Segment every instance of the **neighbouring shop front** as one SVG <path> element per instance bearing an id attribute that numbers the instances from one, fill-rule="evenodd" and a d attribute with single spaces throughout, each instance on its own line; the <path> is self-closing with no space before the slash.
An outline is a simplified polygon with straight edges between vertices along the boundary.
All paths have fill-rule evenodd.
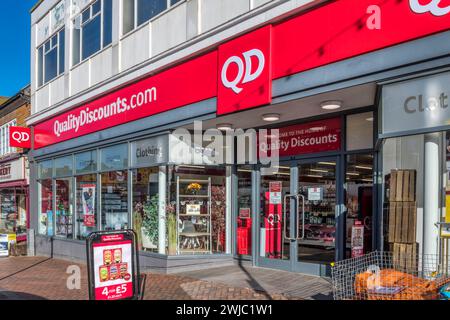
<path id="1" fill-rule="evenodd" d="M 383 194 L 382 200 L 384 211 L 383 219 L 384 233 L 384 248 L 399 254 L 403 253 L 423 256 L 436 257 L 448 256 L 448 244 L 450 225 L 450 186 L 449 182 L 450 158 L 450 110 L 449 106 L 450 82 L 450 73 L 444 70 L 391 81 L 382 86 L 380 138 L 384 138 L 380 146 L 382 166 L 380 177 Z"/>
<path id="2" fill-rule="evenodd" d="M 29 226 L 29 178 L 27 172 L 27 159 L 24 157 L 17 157 L 16 159 L 7 161 L 0 163 L 0 207 L 1 211 L 0 224 L 0 233 L 13 235 L 9 237 L 19 242 L 27 241 L 27 229 Z"/>

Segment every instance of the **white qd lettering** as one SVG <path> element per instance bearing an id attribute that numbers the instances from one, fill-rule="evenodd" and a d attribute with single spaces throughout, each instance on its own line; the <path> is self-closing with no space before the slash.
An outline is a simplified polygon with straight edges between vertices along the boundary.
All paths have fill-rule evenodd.
<path id="1" fill-rule="evenodd" d="M 409 0 L 410 8 L 411 8 L 413 12 L 420 14 L 424 13 L 429 12 L 435 16 L 443 16 L 450 13 L 450 6 L 444 7 L 444 8 L 439 6 L 441 1 L 442 0 L 432 0 L 429 4 L 425 5 L 421 4 L 418 0 Z"/>
<path id="2" fill-rule="evenodd" d="M 221 74 L 221 78 L 222 82 L 225 87 L 233 90 L 237 95 L 244 89 L 238 85 L 251 82 L 257 79 L 262 73 L 264 69 L 265 65 L 265 57 L 262 51 L 258 49 L 254 49 L 247 51 L 242 54 L 244 61 L 241 57 L 233 56 L 227 59 L 222 68 Z M 228 79 L 227 72 L 229 67 L 233 63 L 237 65 L 238 71 L 236 76 L 233 80 Z M 256 57 L 258 61 L 258 66 L 256 70 L 252 73 L 252 57 Z"/>

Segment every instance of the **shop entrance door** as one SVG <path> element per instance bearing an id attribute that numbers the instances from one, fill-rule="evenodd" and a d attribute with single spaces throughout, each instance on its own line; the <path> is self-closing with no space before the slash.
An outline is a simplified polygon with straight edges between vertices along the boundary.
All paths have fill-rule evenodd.
<path id="1" fill-rule="evenodd" d="M 337 203 L 337 179 L 338 157 L 328 157 L 324 158 L 294 161 L 281 164 L 277 174 L 266 176 L 261 176 L 260 190 L 259 241 L 259 252 L 258 265 L 263 267 L 276 268 L 292 271 L 323 276 L 329 275 L 330 269 L 330 263 L 336 260 L 336 242 L 338 230 L 336 229 Z"/>

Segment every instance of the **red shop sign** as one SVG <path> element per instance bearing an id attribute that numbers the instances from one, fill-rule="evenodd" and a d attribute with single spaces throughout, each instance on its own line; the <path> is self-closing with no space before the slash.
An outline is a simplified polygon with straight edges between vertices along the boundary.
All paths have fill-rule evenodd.
<path id="1" fill-rule="evenodd" d="M 30 128 L 12 126 L 10 127 L 9 128 L 9 135 L 10 147 L 26 148 L 29 149 L 31 148 L 31 132 Z"/>
<path id="2" fill-rule="evenodd" d="M 225 43 L 212 52 L 186 62 L 97 99 L 35 126 L 35 149 L 39 148 L 98 131 L 217 96 L 217 115 L 226 114 L 271 103 L 272 95 L 272 80 L 291 75 L 353 57 L 437 33 L 450 30 L 450 0 L 341 0 L 329 2 L 278 24 L 268 25 Z"/>
<path id="3" fill-rule="evenodd" d="M 270 103 L 272 98 L 271 82 L 271 38 L 272 26 L 269 25 L 224 44 L 219 47 L 218 51 L 220 70 L 219 68 L 218 98 L 217 113 L 222 114 L 229 113 Z"/>
<path id="4" fill-rule="evenodd" d="M 275 79 L 345 59 L 391 46 L 450 29 L 450 0 L 338 0 L 277 25 L 273 29 L 273 78 Z"/>
<path id="5" fill-rule="evenodd" d="M 341 118 L 333 118 L 324 120 L 316 121 L 304 124 L 295 125 L 278 129 L 279 131 L 279 140 L 271 139 L 271 130 L 268 130 L 268 139 L 265 141 L 259 141 L 260 154 L 270 154 L 271 150 L 279 149 L 279 157 L 300 155 L 305 154 L 340 150 L 341 146 Z"/>
<path id="6" fill-rule="evenodd" d="M 35 128 L 35 150 L 53 144 L 84 135 L 122 124 L 216 96 L 217 86 L 215 69 L 217 69 L 217 53 L 213 52 L 205 55 L 133 84 L 39 124 Z"/>

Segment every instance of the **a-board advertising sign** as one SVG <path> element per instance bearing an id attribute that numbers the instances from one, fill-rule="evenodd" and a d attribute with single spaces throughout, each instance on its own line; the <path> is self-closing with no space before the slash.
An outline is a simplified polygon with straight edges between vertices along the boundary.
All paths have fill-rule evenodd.
<path id="1" fill-rule="evenodd" d="M 87 258 L 88 266 L 89 294 L 90 300 L 113 300 L 136 299 L 139 297 L 139 268 L 137 256 L 136 236 L 133 230 L 123 230 L 117 231 L 92 232 L 87 239 Z"/>
<path id="2" fill-rule="evenodd" d="M 8 235 L 6 234 L 0 234 L 0 257 L 5 257 L 9 256 L 9 242 Z"/>

